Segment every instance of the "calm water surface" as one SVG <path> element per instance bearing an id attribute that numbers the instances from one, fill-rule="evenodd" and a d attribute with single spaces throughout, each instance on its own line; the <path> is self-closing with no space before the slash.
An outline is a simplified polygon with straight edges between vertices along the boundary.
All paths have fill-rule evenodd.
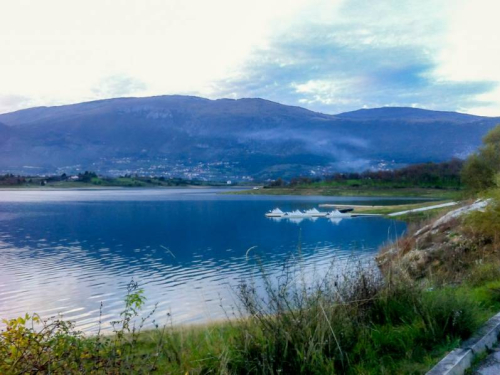
<path id="1" fill-rule="evenodd" d="M 269 273 L 279 275 L 283 261 L 295 252 L 300 238 L 304 266 L 317 270 L 325 269 L 335 259 L 341 261 L 353 255 L 366 259 L 371 258 L 383 242 L 402 234 L 406 227 L 403 222 L 381 218 L 356 218 L 333 221 L 322 219 L 293 222 L 285 220 L 278 221 L 265 218 L 264 212 L 276 207 L 286 210 L 313 208 L 324 202 L 390 204 L 395 200 L 368 198 L 245 196 L 221 195 L 218 189 L 184 189 L 154 190 L 139 189 L 135 190 L 93 190 L 30 191 L 22 190 L 0 191 L 0 318 L 11 318 L 30 311 L 46 317 L 61 313 L 67 319 L 76 320 L 80 330 L 95 331 L 99 318 L 99 306 L 103 302 L 103 328 L 109 327 L 109 322 L 118 318 L 123 305 L 126 286 L 132 278 L 144 287 L 149 309 L 157 302 L 156 320 L 165 323 L 170 312 L 174 323 L 204 322 L 223 317 L 225 311 L 235 305 L 235 287 L 257 271 L 252 253 L 261 256 Z M 255 246 L 248 257 L 246 250 Z"/>

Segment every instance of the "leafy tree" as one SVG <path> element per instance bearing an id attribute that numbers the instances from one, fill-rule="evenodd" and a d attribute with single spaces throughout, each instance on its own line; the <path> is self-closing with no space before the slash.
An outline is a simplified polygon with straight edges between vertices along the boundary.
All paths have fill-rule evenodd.
<path id="1" fill-rule="evenodd" d="M 469 189 L 476 192 L 486 190 L 495 186 L 495 175 L 500 172 L 500 125 L 498 125 L 489 132 L 483 139 L 483 145 L 478 152 L 473 154 L 467 159 L 462 172 L 462 179 L 463 181 Z"/>
<path id="2" fill-rule="evenodd" d="M 494 170 L 488 162 L 478 154 L 472 154 L 466 162 L 462 171 L 462 179 L 463 181 L 469 189 L 476 192 L 486 190 L 493 186 L 494 180 L 493 181 L 494 174 Z"/>
<path id="3" fill-rule="evenodd" d="M 96 173 L 94 172 L 85 171 L 84 175 L 80 173 L 78 176 L 79 177 L 79 181 L 87 183 L 92 181 L 93 178 L 97 178 L 98 177 Z"/>
<path id="4" fill-rule="evenodd" d="M 273 181 L 268 185 L 271 187 L 282 187 L 286 185 L 286 182 L 281 178 L 277 178 L 279 179 Z"/>

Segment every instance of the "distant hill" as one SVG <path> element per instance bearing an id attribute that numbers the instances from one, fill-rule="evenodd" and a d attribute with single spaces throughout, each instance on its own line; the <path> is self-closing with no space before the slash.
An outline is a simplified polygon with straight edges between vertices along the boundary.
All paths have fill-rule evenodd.
<path id="1" fill-rule="evenodd" d="M 39 107 L 0 115 L 0 172 L 27 173 L 73 173 L 87 169 L 110 175 L 132 173 L 208 179 L 261 179 L 365 169 L 370 167 L 386 168 L 415 163 L 447 160 L 453 157 L 464 157 L 480 145 L 482 136 L 497 123 L 500 119 L 447 112 L 440 112 L 409 108 L 384 108 L 355 111 L 332 116 L 260 99 L 226 99 L 214 100 L 185 96 L 160 96 L 145 98 L 120 98 L 54 107 Z"/>
<path id="2" fill-rule="evenodd" d="M 479 122 L 484 120 L 484 117 L 460 113 L 444 111 L 435 111 L 409 107 L 381 107 L 383 108 L 366 109 L 362 109 L 350 112 L 342 113 L 335 116 L 342 119 L 361 120 L 365 121 L 376 120 L 408 120 L 414 122 L 423 122 L 428 121 L 432 122 L 441 121 L 463 123 Z"/>

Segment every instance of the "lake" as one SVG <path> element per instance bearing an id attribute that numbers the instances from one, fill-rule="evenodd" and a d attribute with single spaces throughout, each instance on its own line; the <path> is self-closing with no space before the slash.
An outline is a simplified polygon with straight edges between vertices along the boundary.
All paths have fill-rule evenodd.
<path id="1" fill-rule="evenodd" d="M 143 287 L 147 298 L 146 312 L 157 304 L 155 316 L 158 322 L 164 323 L 171 318 L 174 324 L 200 323 L 220 319 L 236 304 L 236 286 L 256 273 L 255 255 L 261 258 L 268 274 L 279 275 L 285 260 L 296 253 L 300 241 L 303 266 L 318 272 L 329 267 L 333 259 L 340 262 L 354 256 L 360 259 L 372 259 L 381 244 L 402 234 L 406 228 L 405 223 L 380 217 L 353 218 L 333 221 L 323 218 L 293 222 L 265 218 L 264 213 L 276 207 L 286 210 L 314 208 L 322 203 L 357 204 L 394 204 L 395 199 L 331 197 L 221 195 L 221 189 L 113 189 L 107 190 L 0 190 L 0 318 L 13 318 L 25 313 L 38 312 L 43 318 L 62 313 L 65 319 L 75 320 L 79 328 L 85 331 L 95 331 L 100 318 L 104 329 L 109 329 L 109 323 L 119 317 L 127 284 L 133 279 Z M 398 199 L 404 204 L 411 201 Z M 101 301 L 103 305 L 101 318 L 100 307 Z"/>

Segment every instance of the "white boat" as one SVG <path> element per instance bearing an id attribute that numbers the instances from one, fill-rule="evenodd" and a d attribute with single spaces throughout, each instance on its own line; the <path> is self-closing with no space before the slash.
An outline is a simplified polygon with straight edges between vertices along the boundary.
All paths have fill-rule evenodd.
<path id="1" fill-rule="evenodd" d="M 327 213 L 328 212 L 321 212 L 319 211 L 315 208 L 307 210 L 304 213 L 312 217 L 326 217 Z"/>
<path id="2" fill-rule="evenodd" d="M 265 214 L 266 217 L 280 218 L 285 216 L 285 213 L 278 208 L 276 208 L 272 210 Z"/>
<path id="3" fill-rule="evenodd" d="M 297 210 L 293 210 L 295 211 L 287 212 L 284 215 L 284 217 L 291 218 L 304 218 L 312 216 L 304 212 Z"/>

